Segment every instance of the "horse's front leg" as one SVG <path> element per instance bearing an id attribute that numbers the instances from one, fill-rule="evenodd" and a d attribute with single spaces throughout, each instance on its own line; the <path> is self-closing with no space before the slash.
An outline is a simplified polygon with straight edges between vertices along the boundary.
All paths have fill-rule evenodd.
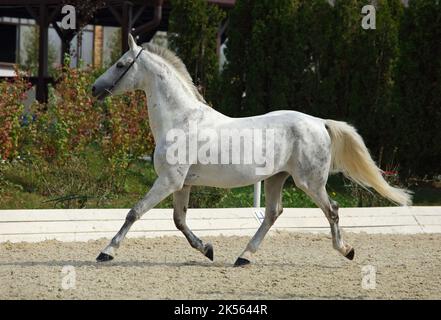
<path id="1" fill-rule="evenodd" d="M 212 261 L 213 261 L 213 249 L 212 245 L 208 243 L 204 244 L 190 229 L 186 223 L 186 213 L 187 211 L 191 186 L 185 185 L 181 190 L 174 192 L 173 197 L 173 202 L 174 212 L 173 214 L 174 222 L 178 230 L 182 232 L 192 247 L 199 251 Z"/>
<path id="2" fill-rule="evenodd" d="M 126 219 L 123 225 L 116 235 L 112 239 L 108 245 L 99 255 L 96 260 L 100 262 L 112 260 L 115 254 L 115 252 L 119 247 L 133 223 L 139 219 L 147 212 L 172 193 L 182 188 L 186 173 L 184 175 L 183 168 L 169 171 L 167 174 L 162 175 L 157 178 L 149 192 L 128 212 Z"/>

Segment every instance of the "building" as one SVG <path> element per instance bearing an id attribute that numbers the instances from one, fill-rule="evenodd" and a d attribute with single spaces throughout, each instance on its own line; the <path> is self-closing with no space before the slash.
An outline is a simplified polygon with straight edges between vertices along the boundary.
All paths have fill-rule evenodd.
<path id="1" fill-rule="evenodd" d="M 0 48 L 0 76 L 7 77 L 14 75 L 13 64 L 18 63 L 24 64 L 30 56 L 29 52 L 30 38 L 35 42 L 34 51 L 38 50 L 35 76 L 30 77 L 30 81 L 36 85 L 36 98 L 40 101 L 47 101 L 47 84 L 54 82 L 49 73 L 50 68 L 61 64 L 64 53 L 70 51 L 72 55 L 71 66 L 79 66 L 81 60 L 86 65 L 101 66 L 109 62 L 112 49 L 115 45 L 116 32 L 121 29 L 120 44 L 122 51 L 127 50 L 127 40 L 129 32 L 137 36 L 139 42 L 146 42 L 151 40 L 158 31 L 168 31 L 168 20 L 171 9 L 170 2 L 166 0 L 136 0 L 128 1 L 106 0 L 106 6 L 95 11 L 88 21 L 87 26 L 81 31 L 81 40 L 79 41 L 77 30 L 65 30 L 60 27 L 60 22 L 64 16 L 60 11 L 65 2 L 61 0 L 0 0 L 0 35 L 3 44 Z M 234 6 L 236 0 L 206 0 L 227 10 Z M 220 26 L 219 47 L 224 39 L 225 26 Z"/>

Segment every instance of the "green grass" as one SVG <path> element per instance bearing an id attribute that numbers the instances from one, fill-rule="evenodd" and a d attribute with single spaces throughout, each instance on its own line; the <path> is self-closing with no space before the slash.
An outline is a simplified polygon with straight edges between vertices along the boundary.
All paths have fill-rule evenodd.
<path id="1" fill-rule="evenodd" d="M 25 161 L 0 164 L 0 209 L 75 208 L 129 208 L 139 201 L 150 188 L 157 177 L 152 164 L 141 160 L 133 161 L 123 173 L 112 173 L 106 161 L 96 152 L 88 152 L 76 158 L 71 159 L 64 164 L 52 164 L 41 161 Z M 240 187 L 242 188 L 224 189 L 205 187 L 192 187 L 189 207 L 209 207 L 213 208 L 232 207 L 253 207 L 253 186 Z M 338 202 L 341 207 L 372 206 L 392 205 L 386 200 L 355 187 L 338 175 L 330 177 L 327 187 L 330 197 Z M 286 183 L 283 192 L 283 201 L 284 207 L 316 207 L 310 198 L 296 188 L 290 177 Z M 419 186 L 412 188 L 415 193 L 414 205 L 441 205 L 441 189 L 432 188 L 428 186 Z M 172 197 L 170 196 L 156 207 L 163 208 L 172 208 Z M 262 191 L 262 207 L 266 199 Z"/>

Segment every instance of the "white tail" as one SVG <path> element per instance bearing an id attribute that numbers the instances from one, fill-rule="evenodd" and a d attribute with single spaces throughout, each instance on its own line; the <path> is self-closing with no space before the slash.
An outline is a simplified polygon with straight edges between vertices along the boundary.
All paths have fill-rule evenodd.
<path id="1" fill-rule="evenodd" d="M 341 172 L 349 178 L 364 187 L 372 187 L 382 196 L 400 205 L 412 205 L 411 192 L 407 190 L 393 187 L 388 184 L 384 179 L 380 170 L 372 159 L 366 146 L 362 138 L 357 132 L 355 128 L 344 122 L 330 120 L 326 120 L 326 125 L 331 138 L 331 145 L 332 159 L 331 170 Z"/>

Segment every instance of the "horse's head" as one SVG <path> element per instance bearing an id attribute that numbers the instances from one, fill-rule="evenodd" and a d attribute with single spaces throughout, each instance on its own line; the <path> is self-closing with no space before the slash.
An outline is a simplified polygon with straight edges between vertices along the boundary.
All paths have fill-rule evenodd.
<path id="1" fill-rule="evenodd" d="M 93 84 L 92 91 L 93 96 L 101 100 L 112 94 L 121 94 L 128 91 L 139 89 L 139 78 L 136 74 L 140 68 L 139 63 L 139 57 L 143 50 L 142 48 L 137 45 L 133 37 L 129 33 L 128 45 L 129 43 L 129 50 L 114 64 L 103 73 Z"/>

